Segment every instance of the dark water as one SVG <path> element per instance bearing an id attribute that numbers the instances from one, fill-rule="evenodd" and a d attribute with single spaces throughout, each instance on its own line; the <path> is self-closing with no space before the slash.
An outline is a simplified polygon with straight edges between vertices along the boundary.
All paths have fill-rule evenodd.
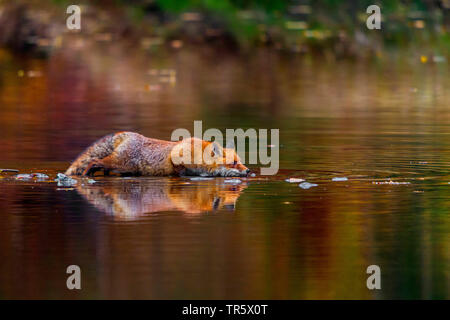
<path id="1" fill-rule="evenodd" d="M 286 56 L 261 50 L 243 57 L 203 49 L 149 54 L 138 49 L 82 42 L 75 39 L 46 60 L 20 57 L 0 50 L 0 168 L 17 168 L 21 173 L 40 172 L 50 175 L 50 182 L 16 181 L 11 173 L 0 173 L 0 298 L 168 298 L 297 299 L 450 298 L 450 174 L 450 77 L 447 63 L 421 63 L 418 57 L 387 56 L 379 62 L 337 61 Z M 168 140 L 175 128 L 193 129 L 193 120 L 203 120 L 203 128 L 280 128 L 280 170 L 277 176 L 245 179 L 241 185 L 226 185 L 223 180 L 194 181 L 184 178 L 95 178 L 95 185 L 82 181 L 74 188 L 58 187 L 53 180 L 83 148 L 102 135 L 119 130 L 137 131 L 147 136 Z M 82 271 L 82 290 L 75 292 L 66 289 L 66 266 L 79 265 Z M 382 290 L 369 291 L 366 286 L 366 268 L 373 264 L 381 266 Z M 307 190 L 283 181 L 290 177 L 302 178 L 319 185 Z M 335 182 L 332 177 L 347 177 L 349 181 Z"/>

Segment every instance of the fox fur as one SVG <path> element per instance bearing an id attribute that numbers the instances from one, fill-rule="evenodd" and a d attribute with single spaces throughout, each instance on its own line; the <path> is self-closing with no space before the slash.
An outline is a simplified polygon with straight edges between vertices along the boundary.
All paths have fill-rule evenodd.
<path id="1" fill-rule="evenodd" d="M 190 138 L 179 141 L 167 141 L 149 138 L 134 132 L 118 132 L 100 138 L 79 155 L 65 172 L 66 175 L 92 175 L 96 172 L 102 170 L 106 176 L 111 171 L 124 175 L 161 176 L 180 175 L 219 176 L 246 176 L 250 170 L 243 164 L 234 149 L 224 148 L 214 142 L 205 141 L 195 138 Z M 177 147 L 190 147 L 192 151 L 190 161 L 178 162 L 172 160 L 172 151 Z M 194 161 L 195 148 L 202 148 L 198 154 L 202 154 L 208 146 L 212 156 L 222 158 L 221 162 Z"/>

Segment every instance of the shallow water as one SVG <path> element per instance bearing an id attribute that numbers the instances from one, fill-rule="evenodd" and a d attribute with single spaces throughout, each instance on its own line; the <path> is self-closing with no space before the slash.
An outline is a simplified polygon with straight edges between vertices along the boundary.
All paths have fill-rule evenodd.
<path id="1" fill-rule="evenodd" d="M 415 57 L 390 57 L 381 62 L 327 61 L 281 55 L 263 50 L 241 57 L 207 50 L 167 52 L 150 54 L 137 49 L 95 44 L 78 40 L 57 51 L 47 60 L 14 56 L 0 51 L 0 168 L 16 168 L 22 173 L 41 172 L 51 176 L 48 182 L 16 181 L 11 173 L 0 173 L 0 298 L 164 298 L 295 299 L 450 298 L 450 263 L 449 166 L 450 154 L 449 71 L 447 63 L 421 65 Z M 280 170 L 277 176 L 248 178 L 238 185 L 225 184 L 222 178 L 196 182 L 187 178 L 141 178 L 95 177 L 95 185 L 81 179 L 76 187 L 58 187 L 53 180 L 83 148 L 102 135 L 119 130 L 133 130 L 150 137 L 168 140 L 175 128 L 193 129 L 193 120 L 203 120 L 203 128 L 280 128 Z M 75 292 L 66 289 L 66 266 L 78 264 L 82 271 L 82 290 Z M 379 264 L 382 274 L 382 290 L 368 291 L 366 267 Z M 318 185 L 305 190 L 283 180 L 293 176 Z M 331 181 L 335 177 L 347 177 L 348 181 Z"/>

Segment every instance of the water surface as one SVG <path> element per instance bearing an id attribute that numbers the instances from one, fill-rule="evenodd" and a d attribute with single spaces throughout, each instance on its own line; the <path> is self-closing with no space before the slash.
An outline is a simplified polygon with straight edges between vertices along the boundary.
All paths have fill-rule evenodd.
<path id="1" fill-rule="evenodd" d="M 288 56 L 262 50 L 245 57 L 205 49 L 150 53 L 137 49 L 77 40 L 66 44 L 47 59 L 20 57 L 1 51 L 0 59 L 0 168 L 18 168 L 21 173 L 42 172 L 51 176 L 48 182 L 16 181 L 10 173 L 1 173 L 0 193 L 0 298 L 83 298 L 296 299 L 450 298 L 450 262 L 449 167 L 450 153 L 449 72 L 447 63 L 423 64 L 415 57 L 389 57 L 379 62 L 330 60 Z M 193 129 L 193 120 L 202 120 L 204 128 L 280 128 L 280 170 L 277 176 L 244 179 L 241 185 L 229 185 L 221 178 L 204 181 L 192 181 L 187 178 L 95 178 L 95 185 L 83 180 L 74 188 L 58 187 L 53 180 L 57 172 L 63 172 L 75 156 L 97 138 L 114 131 L 133 130 L 150 137 L 168 140 L 175 128 Z M 73 263 L 82 268 L 82 290 L 75 292 L 66 289 L 66 267 Z M 366 267 L 373 264 L 380 265 L 382 273 L 382 291 L 369 291 L 366 286 Z M 292 176 L 319 185 L 306 190 L 283 180 Z M 332 177 L 348 177 L 347 181 L 332 181 Z"/>

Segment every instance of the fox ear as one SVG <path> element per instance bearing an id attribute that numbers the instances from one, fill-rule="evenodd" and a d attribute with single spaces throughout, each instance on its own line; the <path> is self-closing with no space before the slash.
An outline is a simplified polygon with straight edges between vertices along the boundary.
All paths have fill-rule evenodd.
<path id="1" fill-rule="evenodd" d="M 221 157 L 223 156 L 222 148 L 221 147 L 218 143 L 214 141 L 212 144 L 212 151 L 214 154 L 214 156 Z"/>

